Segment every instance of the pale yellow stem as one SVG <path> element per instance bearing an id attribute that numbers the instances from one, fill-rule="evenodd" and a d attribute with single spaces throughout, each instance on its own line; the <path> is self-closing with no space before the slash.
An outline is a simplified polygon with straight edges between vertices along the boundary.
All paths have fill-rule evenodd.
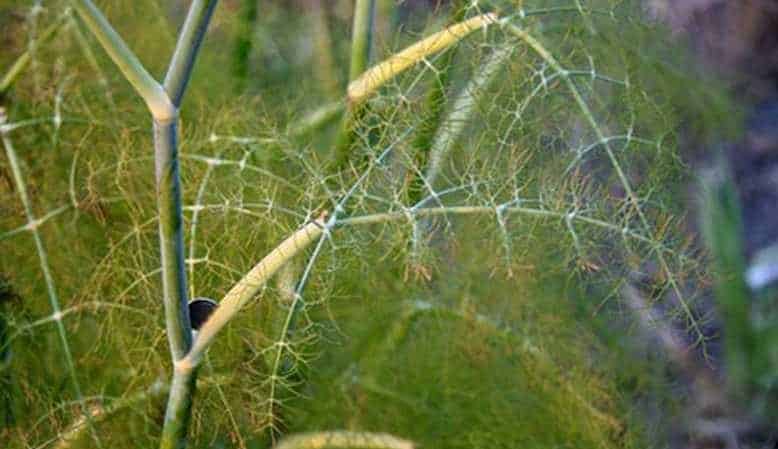
<path id="1" fill-rule="evenodd" d="M 388 81 L 400 73 L 431 55 L 453 45 L 474 31 L 496 22 L 498 17 L 494 14 L 490 13 L 477 16 L 450 26 L 449 27 L 413 44 L 369 69 L 349 84 L 348 89 L 348 100 L 351 105 L 362 103 L 366 98 Z"/>

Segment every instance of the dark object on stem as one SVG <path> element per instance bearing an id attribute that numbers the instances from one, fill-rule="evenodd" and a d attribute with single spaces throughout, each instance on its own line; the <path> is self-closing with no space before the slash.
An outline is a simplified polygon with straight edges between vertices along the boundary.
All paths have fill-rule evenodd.
<path id="1" fill-rule="evenodd" d="M 210 316 L 217 307 L 218 306 L 217 302 L 209 298 L 199 297 L 189 302 L 189 312 L 192 329 L 196 331 L 199 330 L 202 325 Z"/>

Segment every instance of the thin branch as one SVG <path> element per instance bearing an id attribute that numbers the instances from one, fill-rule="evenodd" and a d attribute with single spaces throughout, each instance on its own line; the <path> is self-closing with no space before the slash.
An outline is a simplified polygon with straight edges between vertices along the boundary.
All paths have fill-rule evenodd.
<path id="1" fill-rule="evenodd" d="M 79 401 L 83 401 L 83 394 L 76 373 L 75 365 L 67 335 L 62 319 L 63 314 L 54 280 L 48 259 L 48 253 L 36 224 L 32 225 L 30 230 L 34 240 L 38 257 L 46 288 L 52 313 L 56 323 L 57 333 L 59 337 L 65 360 L 65 367 L 71 380 L 74 392 Z M 5 151 L 20 200 L 24 208 L 26 219 L 29 224 L 38 223 L 28 193 L 17 154 L 7 130 L 0 126 L 0 133 Z M 98 447 L 102 445 L 90 420 L 88 420 L 94 440 Z M 0 112 L 0 125 L 5 123 L 6 119 L 5 115 Z"/>
<path id="2" fill-rule="evenodd" d="M 352 106 L 363 102 L 371 94 L 391 79 L 432 54 L 447 48 L 456 43 L 474 31 L 497 21 L 497 16 L 491 13 L 477 16 L 451 26 L 409 46 L 380 63 L 374 66 L 352 81 L 348 87 L 348 101 Z"/>
<path id="3" fill-rule="evenodd" d="M 323 235 L 326 226 L 325 217 L 323 216 L 308 223 L 285 240 L 266 256 L 229 291 L 219 304 L 219 306 L 200 329 L 191 350 L 184 359 L 180 360 L 176 363 L 178 369 L 186 370 L 198 365 L 204 353 L 224 326 L 233 318 L 248 301 L 252 299 L 271 277 L 285 264 L 302 250 Z"/>
<path id="4" fill-rule="evenodd" d="M 36 49 L 53 38 L 64 24 L 66 19 L 70 13 L 69 8 L 57 18 L 57 20 L 44 30 L 44 31 L 15 61 L 0 81 L 0 96 L 6 93 L 30 62 L 33 54 Z"/>

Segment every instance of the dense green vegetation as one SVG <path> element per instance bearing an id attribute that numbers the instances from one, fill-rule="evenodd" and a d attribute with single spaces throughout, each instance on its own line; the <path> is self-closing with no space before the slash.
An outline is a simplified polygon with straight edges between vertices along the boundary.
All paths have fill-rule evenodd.
<path id="1" fill-rule="evenodd" d="M 709 281 L 691 238 L 678 231 L 684 221 L 680 199 L 690 177 L 677 149 L 677 131 L 686 121 L 697 134 L 725 133 L 718 120 L 730 110 L 713 83 L 680 69 L 681 53 L 663 42 L 664 33 L 641 20 L 639 4 L 602 1 L 459 2 L 406 15 L 390 2 L 377 2 L 370 66 L 451 24 L 494 11 L 502 21 L 480 28 L 392 78 L 357 107 L 345 101 L 351 46 L 351 1 L 301 11 L 283 2 L 222 1 L 218 6 L 180 113 L 180 156 L 189 296 L 220 298 L 278 243 L 326 211 L 331 221 L 327 232 L 282 269 L 217 337 L 201 367 L 190 429 L 190 447 L 269 447 L 283 435 L 340 429 L 389 433 L 424 447 L 623 448 L 661 445 L 661 437 L 646 431 L 638 398 L 659 383 L 647 361 L 629 355 L 629 333 L 611 322 L 621 317 L 620 288 L 637 277 L 648 300 L 663 303 L 698 347 L 705 348 L 704 317 L 695 312 L 695 301 Z M 3 97 L 5 155 L 0 170 L 0 435 L 4 447 L 155 447 L 161 435 L 171 364 L 163 309 L 150 116 L 141 101 L 75 14 L 63 17 L 68 2 L 50 1 L 39 10 L 8 0 L 1 2 L 4 47 L 0 67 L 10 67 L 26 49 L 32 61 Z M 155 78 L 162 79 L 184 13 L 176 1 L 96 2 Z M 673 407 L 657 387 L 651 399 Z M 47 26 L 57 23 L 52 39 L 41 39 Z M 28 216 L 19 183 L 28 191 Z"/>

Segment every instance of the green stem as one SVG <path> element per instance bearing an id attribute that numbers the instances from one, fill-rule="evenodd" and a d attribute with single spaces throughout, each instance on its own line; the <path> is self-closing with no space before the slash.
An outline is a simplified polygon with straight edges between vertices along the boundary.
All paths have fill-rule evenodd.
<path id="1" fill-rule="evenodd" d="M 160 449 L 182 449 L 186 447 L 189 424 L 191 417 L 191 410 L 194 396 L 197 373 L 196 367 L 181 369 L 177 367 L 174 374 L 170 389 L 164 422 L 160 445 Z"/>
<path id="2" fill-rule="evenodd" d="M 349 78 L 350 83 L 358 79 L 367 69 L 369 62 L 374 24 L 375 6 L 375 0 L 356 0 L 353 19 L 351 55 Z M 335 143 L 334 166 L 337 171 L 345 165 L 349 151 L 355 136 L 355 128 L 365 112 L 361 104 L 354 104 L 347 107 L 342 120 L 340 130 L 336 137 Z"/>
<path id="3" fill-rule="evenodd" d="M 159 216 L 159 229 L 165 310 L 168 337 L 175 368 L 170 391 L 160 445 L 162 449 L 186 448 L 188 430 L 197 377 L 196 366 L 189 369 L 180 369 L 178 362 L 184 358 L 192 347 L 191 324 L 188 309 L 188 298 L 180 175 L 179 170 L 177 116 L 168 121 L 154 120 L 154 130 L 157 200 Z M 165 78 L 164 87 L 175 108 L 179 108 L 192 73 L 196 57 L 218 0 L 195 0 L 191 5 L 181 32 Z"/>
<path id="4" fill-rule="evenodd" d="M 155 119 L 162 121 L 173 120 L 177 114 L 176 110 L 162 86 L 153 78 L 140 61 L 110 24 L 100 10 L 89 0 L 71 0 L 73 7 L 89 29 L 95 36 L 110 57 L 133 87 L 144 100 Z"/>
<path id="5" fill-rule="evenodd" d="M 175 107 L 179 107 L 191 76 L 195 61 L 209 23 L 218 0 L 195 0 L 192 4 L 180 34 L 176 48 L 168 69 L 164 83 L 164 87 L 171 99 Z"/>
<path id="6" fill-rule="evenodd" d="M 191 345 L 191 327 L 188 314 L 188 301 L 183 232 L 183 222 L 177 141 L 177 129 L 176 122 L 162 123 L 154 121 L 154 132 L 157 199 L 163 290 L 168 338 L 174 362 L 185 356 Z"/>
<path id="7" fill-rule="evenodd" d="M 88 27 L 139 94 L 144 98 L 154 119 L 155 172 L 159 221 L 160 253 L 167 332 L 172 357 L 176 367 L 171 388 L 161 442 L 162 448 L 182 448 L 186 446 L 188 426 L 196 377 L 195 369 L 179 369 L 177 363 L 189 352 L 191 345 L 191 326 L 188 313 L 188 297 L 185 260 L 178 150 L 177 109 L 181 102 L 192 71 L 199 48 L 216 4 L 216 0 L 195 0 L 191 5 L 171 60 L 163 87 L 152 77 L 98 9 L 88 0 L 73 0 L 74 7 Z"/>
<path id="8" fill-rule="evenodd" d="M 354 11 L 351 53 L 351 59 L 349 75 L 349 82 L 357 79 L 367 68 L 369 62 L 372 39 L 375 5 L 375 0 L 356 0 Z"/>
<path id="9" fill-rule="evenodd" d="M 36 217 L 27 190 L 18 157 L 5 125 L 5 116 L 0 114 L 0 134 L 10 166 L 15 185 L 24 209 L 29 229 L 33 237 L 40 265 L 48 295 L 53 318 L 56 323 L 57 332 L 63 352 L 67 371 L 72 383 L 73 389 L 81 407 L 85 407 L 82 391 L 76 373 L 75 365 L 64 325 L 62 321 L 63 315 L 55 283 L 48 260 L 48 254 L 38 228 L 40 223 Z M 92 422 L 89 418 L 88 423 L 95 442 L 98 447 L 102 446 Z"/>

